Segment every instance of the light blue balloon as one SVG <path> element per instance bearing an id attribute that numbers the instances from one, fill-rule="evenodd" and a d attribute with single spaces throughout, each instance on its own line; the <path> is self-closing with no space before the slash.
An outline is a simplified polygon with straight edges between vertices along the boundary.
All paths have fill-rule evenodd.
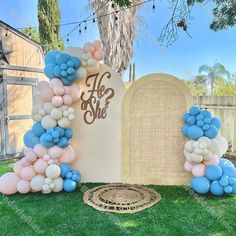
<path id="1" fill-rule="evenodd" d="M 66 177 L 67 179 L 71 179 L 73 174 L 71 173 L 73 172 L 69 171 L 66 173 Z"/>
<path id="2" fill-rule="evenodd" d="M 76 182 L 70 179 L 65 179 L 64 182 L 63 186 L 65 191 L 67 192 L 71 192 L 75 191 L 77 186 Z"/>
<path id="3" fill-rule="evenodd" d="M 188 129 L 189 127 L 186 123 L 182 128 L 181 130 L 183 135 L 186 136 L 188 136 Z"/>
<path id="4" fill-rule="evenodd" d="M 222 187 L 225 187 L 229 185 L 229 177 L 225 175 L 223 175 L 220 180 L 219 182 Z"/>
<path id="5" fill-rule="evenodd" d="M 56 76 L 54 76 L 54 72 L 55 64 L 47 64 L 44 69 L 44 73 L 48 78 L 52 79 Z"/>
<path id="6" fill-rule="evenodd" d="M 39 142 L 39 137 L 35 135 L 34 134 L 30 129 L 29 131 L 24 134 L 24 138 L 23 139 L 24 143 L 27 147 L 32 148 L 41 142 Z"/>
<path id="7" fill-rule="evenodd" d="M 224 167 L 223 170 L 223 174 L 228 176 L 231 177 L 236 178 L 236 168 L 232 167 Z"/>
<path id="8" fill-rule="evenodd" d="M 81 61 L 76 57 L 71 57 L 70 59 L 74 64 L 73 68 L 74 67 L 76 69 L 78 69 L 80 67 L 81 63 Z"/>
<path id="9" fill-rule="evenodd" d="M 65 129 L 58 126 L 53 129 L 58 132 L 59 132 L 61 138 L 62 137 L 65 135 Z"/>
<path id="10" fill-rule="evenodd" d="M 224 193 L 224 188 L 220 185 L 219 181 L 215 181 L 211 183 L 210 187 L 210 191 L 213 195 L 218 196 L 222 196 Z"/>
<path id="11" fill-rule="evenodd" d="M 187 120 L 187 124 L 190 125 L 194 125 L 196 123 L 196 119 L 195 116 L 191 115 L 193 116 L 190 116 Z"/>
<path id="12" fill-rule="evenodd" d="M 46 136 L 49 134 L 43 133 L 45 134 L 41 135 L 40 140 L 40 142 L 44 147 L 49 148 L 55 145 L 54 142 L 49 142 L 46 140 Z"/>
<path id="13" fill-rule="evenodd" d="M 64 63 L 60 65 L 60 69 L 63 70 L 67 70 L 68 67 L 66 63 Z"/>
<path id="14" fill-rule="evenodd" d="M 202 127 L 204 124 L 203 120 L 198 120 L 196 124 L 198 125 L 196 126 Z"/>
<path id="15" fill-rule="evenodd" d="M 57 145 L 62 148 L 64 148 L 68 146 L 69 144 L 69 142 L 67 138 L 65 137 L 61 137 L 59 140 L 59 142 L 57 142 Z"/>
<path id="16" fill-rule="evenodd" d="M 205 124 L 210 124 L 211 123 L 211 119 L 209 118 L 204 118 L 204 120 L 203 120 Z"/>
<path id="17" fill-rule="evenodd" d="M 196 115 L 200 112 L 200 107 L 198 106 L 192 106 L 189 110 L 189 112 L 190 114 L 195 116 Z"/>
<path id="18" fill-rule="evenodd" d="M 67 139 L 71 139 L 73 136 L 73 130 L 71 128 L 67 128 L 65 131 L 65 136 Z"/>
<path id="19" fill-rule="evenodd" d="M 70 60 L 70 55 L 66 53 L 58 53 L 56 56 L 56 62 L 59 66 L 60 65 L 64 63 L 67 63 L 68 60 Z"/>
<path id="20" fill-rule="evenodd" d="M 59 138 L 60 137 L 60 133 L 57 131 L 53 131 L 52 133 L 52 137 L 55 138 Z"/>
<path id="21" fill-rule="evenodd" d="M 211 113 L 207 110 L 205 110 L 207 109 L 203 110 L 199 113 L 205 117 L 203 118 L 211 118 L 212 117 Z"/>
<path id="22" fill-rule="evenodd" d="M 68 86 L 72 84 L 74 82 L 71 80 L 66 79 L 68 78 L 61 78 L 61 80 L 63 84 L 63 85 Z"/>
<path id="23" fill-rule="evenodd" d="M 56 64 L 56 60 L 55 57 L 59 52 L 60 54 L 60 52 L 56 50 L 51 50 L 53 51 L 50 51 L 46 54 L 44 60 L 46 65 L 47 64 Z"/>
<path id="24" fill-rule="evenodd" d="M 221 157 L 219 165 L 222 169 L 226 167 L 234 167 L 234 164 L 230 161 L 228 159 L 222 158 Z"/>
<path id="25" fill-rule="evenodd" d="M 196 116 L 196 119 L 199 120 L 203 120 L 204 118 L 205 117 L 201 114 L 200 114 Z"/>
<path id="26" fill-rule="evenodd" d="M 60 165 L 61 173 L 61 177 L 64 178 L 66 177 L 67 172 L 71 171 L 71 170 L 70 166 L 66 163 L 61 163 Z"/>
<path id="27" fill-rule="evenodd" d="M 34 124 L 32 128 L 32 133 L 36 136 L 40 137 L 42 134 L 46 132 L 46 129 L 43 128 L 40 122 L 38 122 Z"/>
<path id="28" fill-rule="evenodd" d="M 212 117 L 211 122 L 212 126 L 213 125 L 218 129 L 220 129 L 222 125 L 222 123 L 220 119 L 221 118 L 216 117 Z"/>
<path id="29" fill-rule="evenodd" d="M 74 65 L 73 59 L 72 61 L 71 59 L 67 61 L 67 66 L 70 67 L 74 67 L 75 63 Z"/>
<path id="30" fill-rule="evenodd" d="M 61 70 L 59 65 L 56 65 L 53 70 L 54 76 L 56 77 L 60 77 L 61 75 Z"/>
<path id="31" fill-rule="evenodd" d="M 229 178 L 229 184 L 232 185 L 236 185 L 236 178 L 230 177 Z"/>
<path id="32" fill-rule="evenodd" d="M 210 139 L 214 139 L 217 135 L 218 134 L 218 130 L 215 126 L 211 125 L 209 125 L 209 129 L 205 131 L 204 135 Z"/>
<path id="33" fill-rule="evenodd" d="M 232 186 L 232 194 L 236 195 L 236 184 Z"/>
<path id="34" fill-rule="evenodd" d="M 209 192 L 210 184 L 210 180 L 205 177 L 194 177 L 193 179 L 192 177 L 191 183 L 190 185 L 192 189 L 196 192 L 200 194 L 205 194 Z"/>
<path id="35" fill-rule="evenodd" d="M 220 166 L 216 165 L 210 165 L 206 167 L 205 175 L 208 179 L 212 181 L 217 180 L 219 180 L 221 177 L 223 173 L 223 172 Z"/>
<path id="36" fill-rule="evenodd" d="M 204 134 L 203 130 L 199 127 L 197 125 L 193 125 L 189 127 L 187 133 L 189 138 L 196 140 L 203 136 Z"/>
<path id="37" fill-rule="evenodd" d="M 202 128 L 204 131 L 208 130 L 210 126 L 208 124 L 204 124 L 202 127 Z"/>
<path id="38" fill-rule="evenodd" d="M 233 190 L 232 186 L 228 186 L 224 187 L 224 192 L 228 194 L 230 194 L 234 191 Z"/>

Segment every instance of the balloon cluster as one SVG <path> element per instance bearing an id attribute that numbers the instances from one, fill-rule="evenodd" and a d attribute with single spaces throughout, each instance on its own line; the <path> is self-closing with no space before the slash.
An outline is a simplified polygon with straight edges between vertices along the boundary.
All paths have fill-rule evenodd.
<path id="1" fill-rule="evenodd" d="M 184 167 L 187 172 L 191 172 L 194 177 L 191 182 L 191 186 L 197 193 L 204 194 L 208 193 L 209 191 L 214 195 L 218 196 L 227 193 L 236 194 L 233 190 L 235 187 L 231 186 L 233 191 L 229 191 L 227 187 L 225 191 L 223 186 L 223 190 L 222 194 L 218 194 L 218 192 L 214 191 L 216 183 L 214 182 L 217 181 L 220 183 L 221 178 L 230 180 L 227 184 L 233 183 L 232 178 L 236 178 L 230 174 L 224 173 L 224 168 L 227 163 L 236 171 L 232 163 L 223 158 L 219 159 L 224 155 L 228 148 L 228 144 L 225 138 L 221 134 L 219 130 L 221 126 L 221 120 L 217 117 L 213 117 L 211 113 L 207 110 L 202 110 L 197 106 L 192 106 L 189 110 L 189 112 L 184 114 L 183 119 L 185 123 L 182 129 L 183 134 L 192 139 L 185 143 L 184 150 L 184 154 L 186 161 Z M 211 177 L 218 171 L 217 178 Z"/>
<path id="2" fill-rule="evenodd" d="M 42 193 L 59 192 L 63 190 L 70 192 L 76 190 L 76 183 L 80 181 L 80 173 L 76 170 L 71 169 L 67 163 L 71 163 L 75 160 L 76 155 L 73 149 L 69 144 L 70 140 L 73 136 L 73 132 L 70 126 L 72 121 L 75 117 L 75 111 L 71 106 L 73 103 L 78 101 L 80 97 L 80 90 L 78 85 L 74 83 L 77 78 L 83 79 L 90 73 L 96 73 L 99 69 L 99 61 L 103 60 L 102 42 L 96 41 L 92 44 L 85 44 L 82 54 L 79 58 L 57 51 L 48 52 L 45 57 L 45 66 L 44 73 L 49 78 L 49 82 L 43 81 L 39 82 L 37 86 L 38 95 L 37 102 L 32 111 L 32 117 L 35 122 L 31 129 L 24 136 L 24 142 L 27 148 L 25 149 L 23 158 L 15 163 L 13 167 L 14 172 L 7 173 L 0 177 L 0 191 L 4 194 L 13 194 L 17 192 L 24 194 L 30 192 L 37 192 L 41 191 Z M 65 166 L 68 168 L 65 173 Z"/>
<path id="3" fill-rule="evenodd" d="M 71 192 L 75 190 L 78 182 L 79 182 L 81 178 L 80 173 L 80 172 L 76 170 L 71 168 L 67 163 L 64 163 L 60 164 L 61 173 L 61 177 L 64 179 L 64 183 L 63 187 L 66 192 Z"/>
<path id="4" fill-rule="evenodd" d="M 206 167 L 205 176 L 193 178 L 191 182 L 191 186 L 197 193 L 201 194 L 205 194 L 209 192 L 214 195 L 217 196 L 221 196 L 225 194 L 232 194 L 236 195 L 236 169 L 233 164 L 233 163 L 226 159 L 222 158 L 219 163 L 219 165 L 210 165 Z"/>

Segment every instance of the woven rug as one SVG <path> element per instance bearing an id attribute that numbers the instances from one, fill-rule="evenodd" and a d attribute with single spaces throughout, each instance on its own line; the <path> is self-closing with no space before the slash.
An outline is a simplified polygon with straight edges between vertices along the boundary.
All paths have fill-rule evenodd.
<path id="1" fill-rule="evenodd" d="M 83 199 L 85 203 L 100 211 L 112 212 L 121 213 L 134 213 L 143 210 L 152 206 L 156 203 L 161 200 L 161 195 L 154 190 L 149 188 L 137 185 L 117 184 L 107 184 L 109 185 L 104 185 L 96 187 L 85 192 Z"/>

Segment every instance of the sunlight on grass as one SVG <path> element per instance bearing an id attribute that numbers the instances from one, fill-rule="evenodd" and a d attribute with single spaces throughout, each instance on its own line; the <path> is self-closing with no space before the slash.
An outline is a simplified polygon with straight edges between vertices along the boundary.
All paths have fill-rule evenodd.
<path id="1" fill-rule="evenodd" d="M 125 228 L 131 228 L 139 226 L 140 225 L 136 222 L 132 220 L 126 220 L 128 221 L 121 222 L 117 222 L 115 223 L 118 227 Z"/>

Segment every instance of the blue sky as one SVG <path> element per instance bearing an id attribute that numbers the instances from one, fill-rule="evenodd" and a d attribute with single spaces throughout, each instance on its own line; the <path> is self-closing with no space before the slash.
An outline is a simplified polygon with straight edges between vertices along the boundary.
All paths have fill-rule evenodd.
<path id="1" fill-rule="evenodd" d="M 163 27 L 171 16 L 171 12 L 168 8 L 167 1 L 163 0 L 161 1 L 156 1 L 157 8 L 155 12 L 152 12 L 152 3 L 148 3 L 140 8 L 138 14 L 144 18 L 145 26 L 139 23 L 137 28 L 141 28 L 134 42 L 134 55 L 131 61 L 136 63 L 136 72 L 137 78 L 153 72 L 162 72 L 172 74 L 182 79 L 189 79 L 196 75 L 200 65 L 204 64 L 213 65 L 216 61 L 225 65 L 227 69 L 232 72 L 236 72 L 236 27 L 225 31 L 220 31 L 216 33 L 210 30 L 209 26 L 212 19 L 211 12 L 212 5 L 197 6 L 192 9 L 192 19 L 189 31 L 193 38 L 189 38 L 184 32 L 180 32 L 177 40 L 170 48 L 160 47 L 156 40 L 160 33 Z M 1 0 L 0 15 L 1 20 L 5 21 L 13 27 L 37 26 L 37 0 Z M 67 0 L 59 0 L 61 11 L 61 23 L 64 23 L 82 20 L 91 13 L 86 8 L 89 1 Z M 99 36 L 96 24 L 89 24 L 87 32 L 79 36 L 78 31 L 76 31 L 70 35 L 70 40 L 69 44 L 73 46 L 82 46 L 85 42 L 96 40 Z M 66 26 L 61 28 L 61 32 L 62 36 L 66 35 L 74 26 Z"/>

